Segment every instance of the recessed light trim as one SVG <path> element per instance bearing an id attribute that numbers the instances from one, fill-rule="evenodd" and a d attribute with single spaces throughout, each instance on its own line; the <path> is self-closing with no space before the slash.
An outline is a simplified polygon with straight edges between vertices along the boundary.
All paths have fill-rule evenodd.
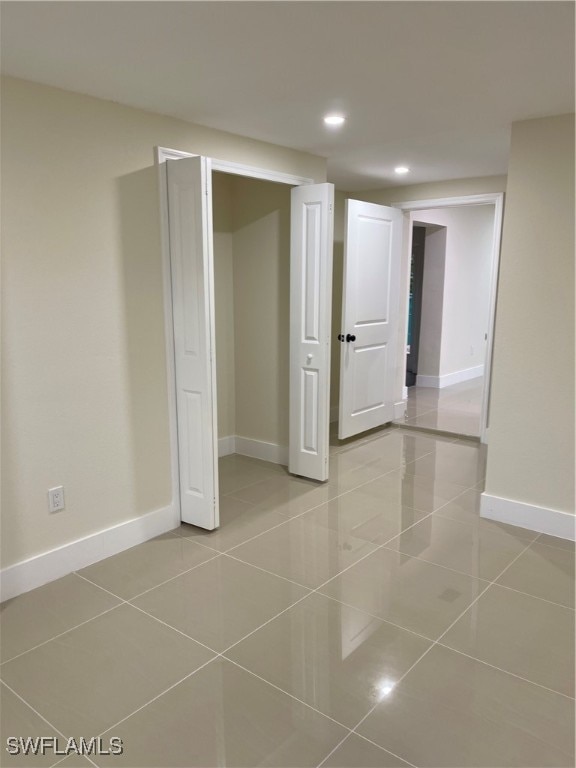
<path id="1" fill-rule="evenodd" d="M 399 175 L 403 175 L 409 173 L 411 169 L 406 166 L 398 166 L 394 168 L 395 173 Z"/>
<path id="2" fill-rule="evenodd" d="M 326 125 L 332 127 L 338 127 L 343 125 L 346 119 L 343 115 L 337 114 L 329 114 L 324 116 L 323 120 Z"/>

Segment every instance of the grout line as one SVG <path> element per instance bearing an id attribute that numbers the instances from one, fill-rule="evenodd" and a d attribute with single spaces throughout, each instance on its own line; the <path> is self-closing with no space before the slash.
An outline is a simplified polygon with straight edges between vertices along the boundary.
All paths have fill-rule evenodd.
<path id="1" fill-rule="evenodd" d="M 241 564 L 256 569 L 269 575 L 287 582 L 302 589 L 307 589 L 310 593 L 314 588 L 303 584 L 287 577 L 280 575 L 255 564 L 243 560 L 238 557 L 228 553 L 223 553 L 223 556 Z"/>
<path id="2" fill-rule="evenodd" d="M 441 641 L 452 628 L 480 599 L 495 582 L 496 579 L 488 584 L 477 596 L 454 620 L 444 631 L 416 661 L 412 664 L 410 668 L 403 673 L 395 683 L 395 688 L 399 686 L 402 681 L 436 645 L 443 645 Z M 529 544 L 501 571 L 496 578 L 500 578 L 507 569 L 529 548 Z M 378 702 L 359 722 L 353 729 L 355 732 L 377 707 L 380 702 Z"/>
<path id="3" fill-rule="evenodd" d="M 130 713 L 97 735 L 101 737 L 124 722 L 131 717 L 155 701 L 163 696 L 171 690 L 176 687 L 208 665 L 220 657 L 220 653 L 204 663 L 196 669 L 189 673 L 183 677 Z"/>
<path id="4" fill-rule="evenodd" d="M 12 657 L 1 662 L 0 667 L 1 667 L 47 644 L 54 640 L 59 638 L 100 617 L 114 610 L 127 603 L 127 601 L 123 600 L 121 602 L 72 627 L 51 637 L 48 639 Z"/>
<path id="5" fill-rule="evenodd" d="M 496 581 L 493 585 L 500 588 L 504 589 L 536 599 L 561 608 L 569 610 L 574 612 L 576 609 L 566 605 L 537 596 L 519 589 L 514 588 L 500 583 Z"/>
<path id="6" fill-rule="evenodd" d="M 39 712 L 15 690 L 3 680 L 0 681 L 0 686 L 2 685 L 14 695 L 29 709 L 38 717 L 42 720 L 54 731 L 61 737 L 67 740 L 65 734 L 56 727 Z M 67 756 L 64 756 L 55 763 L 51 763 L 51 768 L 63 762 Z M 84 755 L 92 765 L 98 768 L 96 765 L 88 756 Z"/>
<path id="7" fill-rule="evenodd" d="M 574 555 L 574 549 L 576 546 L 576 541 L 569 539 L 563 539 L 561 540 L 566 541 L 573 545 L 571 547 L 567 547 L 559 545 L 553 543 L 549 543 L 539 540 L 544 536 L 551 536 L 548 534 L 538 533 L 536 539 L 531 543 L 537 543 L 541 546 L 545 546 L 552 549 L 564 551 Z"/>
<path id="8" fill-rule="evenodd" d="M 482 659 L 475 657 L 460 650 L 456 649 L 437 641 L 435 644 L 450 651 L 458 654 L 496 670 L 497 670 L 529 684 L 540 688 L 554 694 L 565 698 L 572 702 L 576 699 L 569 695 L 535 682 L 503 668 L 490 663 Z"/>
<path id="9" fill-rule="evenodd" d="M 233 643 L 221 652 L 219 655 L 231 661 L 234 661 L 226 656 L 227 653 L 239 644 L 282 615 L 310 596 L 314 592 L 309 592 L 272 617 L 238 640 Z"/>
<path id="10" fill-rule="evenodd" d="M 418 768 L 414 764 L 410 762 L 405 758 L 403 758 L 378 744 L 367 737 L 355 732 L 354 731 L 354 735 L 388 753 L 401 760 L 405 763 L 412 768 Z"/>
<path id="11" fill-rule="evenodd" d="M 405 557 L 409 557 L 413 559 L 448 571 L 481 582 L 493 583 L 490 579 L 478 576 L 435 562 L 431 560 L 428 560 L 420 556 L 413 555 L 409 553 L 406 553 L 398 549 L 394 549 L 386 545 L 382 545 L 384 549 Z M 399 538 L 402 534 L 401 534 L 395 538 Z"/>
<path id="12" fill-rule="evenodd" d="M 159 587 L 177 579 L 204 565 L 217 559 L 222 554 L 214 550 L 209 550 L 214 553 L 213 556 L 195 565 L 190 568 L 167 579 L 125 600 L 131 604 L 135 600 L 152 591 Z"/>
<path id="13" fill-rule="evenodd" d="M 407 633 L 433 644 L 435 640 L 412 629 L 407 628 L 387 619 L 385 619 L 371 612 L 322 592 L 316 593 L 322 597 L 354 610 L 372 618 L 383 624 L 386 624 Z"/>
<path id="14" fill-rule="evenodd" d="M 150 618 L 159 623 L 199 645 L 216 655 L 213 658 L 220 655 L 220 653 L 214 649 L 174 626 L 140 608 L 137 606 L 131 605 L 131 607 Z"/>
<path id="15" fill-rule="evenodd" d="M 352 733 L 352 729 L 334 718 L 317 709 L 313 706 L 297 697 L 268 680 L 260 676 L 251 670 L 232 660 L 225 657 L 225 661 L 226 661 L 241 669 L 249 674 L 294 700 L 310 709 L 325 718 L 333 722 L 347 731 L 346 737 Z"/>
<path id="16" fill-rule="evenodd" d="M 74 575 L 93 586 L 94 586 L 105 592 L 120 601 L 120 604 L 128 601 L 122 597 L 108 589 L 98 584 L 87 577 L 76 571 L 72 573 Z"/>
<path id="17" fill-rule="evenodd" d="M 349 731 L 333 748 L 322 760 L 317 766 L 317 768 L 322 768 L 327 760 L 331 757 L 333 753 L 337 751 L 342 744 L 348 739 L 353 732 Z"/>

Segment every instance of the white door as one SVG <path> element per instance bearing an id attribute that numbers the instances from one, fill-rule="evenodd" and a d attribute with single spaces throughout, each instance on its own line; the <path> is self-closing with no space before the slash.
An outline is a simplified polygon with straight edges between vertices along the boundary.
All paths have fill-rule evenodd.
<path id="1" fill-rule="evenodd" d="M 401 248 L 403 215 L 399 209 L 347 199 L 345 233 L 342 324 L 340 337 L 341 351 L 339 420 L 339 438 L 343 439 L 391 421 L 394 416 L 394 387 L 397 364 Z"/>
<path id="2" fill-rule="evenodd" d="M 292 189 L 291 214 L 291 234 L 290 345 L 290 404 L 289 471 L 294 474 L 324 481 L 328 479 L 329 433 L 330 340 L 332 279 L 333 211 L 334 188 L 332 184 L 298 186 Z"/>
<path id="3" fill-rule="evenodd" d="M 167 161 L 167 176 L 174 332 L 181 517 L 182 521 L 212 530 L 219 525 L 217 443 L 213 248 L 212 243 L 212 200 L 210 159 L 198 156 L 189 158 Z"/>

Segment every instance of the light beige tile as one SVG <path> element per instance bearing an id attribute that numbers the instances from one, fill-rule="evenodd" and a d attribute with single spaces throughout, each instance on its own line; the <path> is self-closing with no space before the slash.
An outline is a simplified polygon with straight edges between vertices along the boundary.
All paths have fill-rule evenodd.
<path id="1" fill-rule="evenodd" d="M 447 481 L 407 474 L 402 469 L 387 474 L 363 486 L 364 491 L 384 498 L 388 504 L 407 507 L 430 513 L 462 494 L 468 488 Z"/>
<path id="2" fill-rule="evenodd" d="M 220 652 L 307 594 L 306 589 L 225 556 L 219 557 L 136 599 L 135 605 Z"/>
<path id="3" fill-rule="evenodd" d="M 442 639 L 443 644 L 536 683 L 570 696 L 574 696 L 574 611 L 539 599 L 494 585 L 467 611 Z"/>
<path id="4" fill-rule="evenodd" d="M 84 577 L 124 599 L 129 599 L 157 585 L 206 561 L 216 555 L 208 549 L 197 545 L 178 536 L 165 534 L 106 559 L 84 569 L 78 572 Z"/>
<path id="5" fill-rule="evenodd" d="M 402 768 L 409 764 L 353 733 L 351 733 L 345 740 L 329 757 L 326 761 L 322 763 L 322 768 Z"/>
<path id="6" fill-rule="evenodd" d="M 137 766 L 141 768 L 206 768 L 214 766 L 257 766 L 293 768 L 315 767 L 346 735 L 346 730 L 317 712 L 227 661 L 220 659 L 211 663 L 114 729 L 114 734 L 122 738 L 126 747 L 124 756 L 99 759 L 100 766 Z"/>
<path id="7" fill-rule="evenodd" d="M 476 525 L 431 515 L 408 530 L 386 545 L 389 548 L 475 577 L 492 581 L 524 550 L 531 540 L 520 528 L 517 533 L 511 528 L 504 530 L 489 521 L 479 520 Z"/>
<path id="8" fill-rule="evenodd" d="M 256 512 L 268 512 L 273 511 L 288 517 L 293 517 L 333 498 L 335 492 L 327 484 L 290 476 L 282 476 L 278 475 L 235 492 L 233 496 L 254 506 Z"/>
<path id="9" fill-rule="evenodd" d="M 79 754 L 72 754 L 62 759 L 54 765 L 54 768 L 89 768 L 94 766 L 94 763 L 89 761 L 87 758 Z M 95 760 L 97 759 L 93 754 Z"/>
<path id="10" fill-rule="evenodd" d="M 426 429 L 432 429 L 449 432 L 449 433 L 476 436 L 480 435 L 480 416 L 466 413 L 460 413 L 447 409 L 438 409 L 433 411 L 429 411 L 406 420 L 409 425 Z"/>
<path id="11" fill-rule="evenodd" d="M 436 645 L 365 720 L 359 728 L 359 732 L 416 765 L 426 768 L 503 768 L 542 768 L 546 766 L 572 766 L 574 762 L 574 702 L 459 654 Z"/>
<path id="12" fill-rule="evenodd" d="M 286 524 L 268 532 L 251 541 L 232 550 L 230 554 L 245 562 L 252 564 L 307 587 L 315 588 L 376 548 L 373 544 L 354 537 L 347 533 L 326 528 L 300 518 L 288 520 Z"/>
<path id="13" fill-rule="evenodd" d="M 119 600 L 75 575 L 72 574 L 0 604 L 0 643 L 1 660 L 5 661 L 38 645 L 119 604 Z"/>
<path id="14" fill-rule="evenodd" d="M 576 543 L 572 540 L 560 538 L 544 534 L 540 534 L 538 538 L 538 544 L 546 544 L 550 546 L 554 546 L 574 552 L 576 547 Z"/>
<path id="15" fill-rule="evenodd" d="M 306 513 L 302 519 L 330 529 L 378 544 L 389 540 L 427 515 L 427 513 L 389 502 L 382 490 L 374 491 L 370 484 L 342 495 Z"/>
<path id="16" fill-rule="evenodd" d="M 473 488 L 464 492 L 459 496 L 436 510 L 434 514 L 439 516 L 464 522 L 475 523 L 480 519 L 480 513 L 481 491 Z"/>
<path id="17" fill-rule="evenodd" d="M 190 525 L 184 524 L 176 531 L 182 536 L 222 552 L 240 544 L 257 535 L 286 521 L 286 517 L 276 512 L 263 510 L 233 497 L 220 496 L 220 527 L 212 532 Z"/>
<path id="18" fill-rule="evenodd" d="M 286 470 L 282 466 L 234 454 L 219 459 L 219 489 L 221 494 L 228 494 L 273 476 L 286 474 Z"/>
<path id="19" fill-rule="evenodd" d="M 34 755 L 34 747 L 25 748 L 27 736 L 33 739 L 43 737 L 58 738 L 59 733 L 40 717 L 22 701 L 3 685 L 0 685 L 0 743 L 1 765 L 5 768 L 30 768 L 46 766 L 50 766 L 60 758 L 55 757 L 52 750 L 46 750 L 44 755 L 39 751 Z M 24 744 L 19 740 L 16 745 L 7 742 L 8 738 L 24 739 Z M 12 750 L 15 746 L 19 749 L 17 754 L 11 754 L 7 751 L 8 747 Z M 30 754 L 25 754 L 26 749 Z"/>
<path id="20" fill-rule="evenodd" d="M 482 446 L 462 443 L 439 443 L 433 452 L 414 461 L 406 466 L 406 473 L 444 480 L 464 486 L 470 487 L 481 481 L 485 475 L 486 453 Z"/>
<path id="21" fill-rule="evenodd" d="M 3 665 L 1 678 L 65 735 L 87 736 L 97 735 L 197 668 L 214 655 L 193 641 L 154 620 L 126 603 L 103 615 Z"/>
<path id="22" fill-rule="evenodd" d="M 381 549 L 367 557 L 321 588 L 321 592 L 395 624 L 433 639 L 437 638 L 477 596 L 487 583 L 386 549 Z"/>
<path id="23" fill-rule="evenodd" d="M 54 768 L 78 768 L 93 768 L 94 764 L 80 754 L 72 754 L 67 757 L 61 758 L 59 762 L 54 764 Z M 94 755 L 92 752 L 94 759 L 98 759 Z M 66 741 L 62 743 L 66 746 Z M 106 748 L 105 744 L 103 748 Z"/>
<path id="24" fill-rule="evenodd" d="M 569 550 L 543 544 L 536 542 L 512 564 L 510 568 L 498 579 L 498 583 L 547 600 L 562 604 L 573 609 L 575 604 L 575 554 Z"/>
<path id="25" fill-rule="evenodd" d="M 430 645 L 428 641 L 357 610 L 318 594 L 312 594 L 228 651 L 227 657 L 348 727 L 353 728 L 381 698 L 385 689 L 397 681 Z"/>

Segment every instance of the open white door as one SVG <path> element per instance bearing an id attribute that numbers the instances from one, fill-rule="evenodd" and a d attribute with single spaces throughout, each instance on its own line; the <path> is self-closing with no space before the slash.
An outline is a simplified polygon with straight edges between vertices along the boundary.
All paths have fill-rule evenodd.
<path id="1" fill-rule="evenodd" d="M 291 242 L 290 343 L 290 403 L 289 472 L 321 481 L 328 480 L 329 434 L 330 338 L 331 316 L 334 186 L 325 183 L 316 185 L 302 185 L 292 189 L 291 212 Z"/>
<path id="2" fill-rule="evenodd" d="M 343 439 L 394 420 L 394 385 L 397 362 L 397 344 L 399 313 L 400 272 L 403 214 L 399 209 L 347 199 L 344 253 L 343 301 L 341 334 L 338 339 L 342 342 L 340 377 L 339 438 Z"/>
<path id="3" fill-rule="evenodd" d="M 215 343 L 211 170 L 209 158 L 197 156 L 178 160 L 167 160 L 167 176 L 174 332 L 181 517 L 183 521 L 208 529 L 213 529 L 219 525 L 218 502 L 218 484 L 216 398 Z"/>

